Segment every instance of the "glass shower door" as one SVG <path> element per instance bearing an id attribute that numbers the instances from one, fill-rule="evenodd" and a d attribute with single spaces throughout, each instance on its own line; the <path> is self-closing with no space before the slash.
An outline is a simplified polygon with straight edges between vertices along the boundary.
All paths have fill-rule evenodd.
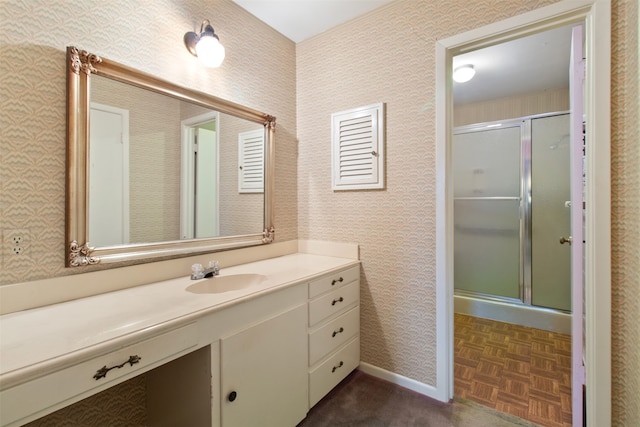
<path id="1" fill-rule="evenodd" d="M 571 198 L 570 189 L 570 146 L 569 114 L 531 119 L 532 152 L 531 187 L 532 206 L 531 217 L 531 243 L 532 257 L 531 261 L 532 289 L 532 305 L 558 309 L 571 311 L 571 247 L 569 242 L 561 243 L 561 238 L 568 238 L 571 233 L 571 210 L 568 204 Z"/>
<path id="2" fill-rule="evenodd" d="M 522 230 L 521 211 L 521 161 L 522 120 L 478 131 L 478 128 L 456 130 L 453 141 L 454 213 L 454 290 L 508 299 L 522 299 L 522 285 L 523 281 L 521 244 Z"/>

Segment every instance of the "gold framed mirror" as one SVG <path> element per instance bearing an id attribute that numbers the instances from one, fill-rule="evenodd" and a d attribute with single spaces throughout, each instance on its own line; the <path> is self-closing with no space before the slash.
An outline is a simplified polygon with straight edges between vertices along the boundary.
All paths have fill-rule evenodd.
<path id="1" fill-rule="evenodd" d="M 273 214 L 275 117 L 225 100 L 177 85 L 74 47 L 67 47 L 67 100 L 66 263 L 68 267 L 186 255 L 271 243 L 274 238 Z"/>

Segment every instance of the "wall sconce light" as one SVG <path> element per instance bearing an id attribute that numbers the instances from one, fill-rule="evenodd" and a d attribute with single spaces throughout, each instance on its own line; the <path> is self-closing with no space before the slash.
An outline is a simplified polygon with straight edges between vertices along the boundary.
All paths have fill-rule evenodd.
<path id="1" fill-rule="evenodd" d="M 210 67 L 214 68 L 220 66 L 225 57 L 225 50 L 209 21 L 205 19 L 201 24 L 200 33 L 188 32 L 184 35 L 184 42 L 186 47 L 191 54 L 197 57 L 201 64 L 206 67 Z"/>
<path id="2" fill-rule="evenodd" d="M 474 69 L 473 65 L 467 64 L 458 67 L 454 70 L 453 75 L 453 79 L 455 82 L 462 83 L 466 82 L 470 80 L 474 77 L 475 73 L 475 69 Z"/>

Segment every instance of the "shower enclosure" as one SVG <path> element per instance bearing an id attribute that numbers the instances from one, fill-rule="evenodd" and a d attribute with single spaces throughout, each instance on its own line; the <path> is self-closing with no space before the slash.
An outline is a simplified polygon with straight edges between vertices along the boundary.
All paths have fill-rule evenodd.
<path id="1" fill-rule="evenodd" d="M 571 292 L 570 247 L 570 125 L 568 113 L 553 113 L 503 121 L 464 126 L 454 129 L 453 147 L 454 199 L 454 282 L 456 311 L 561 332 L 570 331 Z"/>

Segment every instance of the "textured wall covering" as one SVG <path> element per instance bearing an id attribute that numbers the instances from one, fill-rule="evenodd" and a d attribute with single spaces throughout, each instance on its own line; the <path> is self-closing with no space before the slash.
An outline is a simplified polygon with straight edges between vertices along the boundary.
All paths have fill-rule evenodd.
<path id="1" fill-rule="evenodd" d="M 612 412 L 615 426 L 636 426 L 640 419 L 640 353 L 640 329 L 637 322 L 640 317 L 640 251 L 637 246 L 640 239 L 640 136 L 640 76 L 638 72 L 639 60 L 639 11 L 638 0 L 613 0 L 612 5 L 612 133 L 611 141 L 612 171 L 612 345 Z"/>
<path id="2" fill-rule="evenodd" d="M 226 115 L 222 115 L 221 120 L 223 126 L 220 132 L 221 161 L 220 166 L 220 199 L 221 209 L 220 228 L 221 234 L 226 236 L 242 234 L 249 232 L 258 233 L 262 231 L 264 214 L 263 205 L 264 193 L 239 193 L 238 188 L 238 174 L 239 166 L 238 143 L 238 135 L 243 132 L 260 130 L 261 126 L 251 122 Z"/>
<path id="3" fill-rule="evenodd" d="M 142 427 L 147 425 L 146 394 L 147 379 L 145 375 L 140 375 L 129 380 L 109 388 L 103 391 L 27 424 L 24 427 L 88 427 L 117 426 Z"/>
<path id="4" fill-rule="evenodd" d="M 276 172 L 276 237 L 279 241 L 302 238 L 360 242 L 363 265 L 362 290 L 362 360 L 426 383 L 435 383 L 435 176 L 434 45 L 436 40 L 549 4 L 552 0 L 399 0 L 384 8 L 300 44 L 296 47 L 227 0 L 145 0 L 139 1 L 3 0 L 0 6 L 0 228 L 3 233 L 0 284 L 71 274 L 64 267 L 64 47 L 72 44 L 148 72 L 278 116 Z M 640 418 L 640 360 L 638 354 L 640 306 L 640 256 L 636 244 L 640 239 L 640 157 L 638 103 L 638 1 L 612 0 L 612 163 L 613 413 L 612 426 L 634 426 Z M 382 101 L 387 104 L 387 190 L 332 193 L 330 179 L 330 113 Z M 182 46 L 182 34 L 205 16 L 211 19 L 228 52 L 224 65 L 218 70 L 202 70 Z M 16 229 L 27 231 L 26 257 L 11 257 L 6 231 Z"/>
<path id="5" fill-rule="evenodd" d="M 2 237 L 0 285 L 46 278 L 81 272 L 64 268 L 65 190 L 65 48 L 70 44 L 168 80 L 224 98 L 276 116 L 276 187 L 279 191 L 275 216 L 278 240 L 296 239 L 296 169 L 290 165 L 295 162 L 296 145 L 295 96 L 295 45 L 228 0 L 145 0 L 139 1 L 1 0 L 0 5 L 0 158 L 0 230 Z M 145 382 L 140 378 L 129 381 L 46 417 L 33 425 L 68 426 L 105 425 L 105 416 L 110 416 L 108 425 L 145 425 Z M 204 18 L 210 18 L 227 51 L 226 60 L 219 69 L 204 69 L 184 48 L 182 39 L 185 32 L 193 29 Z M 11 256 L 11 244 L 7 242 L 13 230 L 19 230 L 25 237 L 25 252 L 19 256 Z M 237 136 L 233 142 L 233 151 L 237 154 Z"/>
<path id="6" fill-rule="evenodd" d="M 145 0 L 139 1 L 3 0 L 0 4 L 0 138 L 0 228 L 2 235 L 0 285 L 78 273 L 64 267 L 65 173 L 65 48 L 70 44 L 187 87 L 194 88 L 277 116 L 276 143 L 276 205 L 280 208 L 275 212 L 276 238 L 280 241 L 296 238 L 297 228 L 295 155 L 296 151 L 295 72 L 295 45 L 229 0 Z M 194 29 L 205 18 L 210 18 L 227 51 L 225 62 L 219 69 L 205 69 L 184 48 L 182 39 L 185 32 Z M 19 230 L 25 238 L 23 255 L 14 256 L 9 241 L 13 230 Z"/>
<path id="7" fill-rule="evenodd" d="M 569 102 L 569 89 L 562 89 L 550 90 L 539 93 L 529 94 L 523 96 L 503 98 L 500 99 L 454 106 L 454 126 L 459 126 L 471 124 L 529 116 L 543 113 L 552 112 L 568 111 L 570 107 Z"/>
<path id="8" fill-rule="evenodd" d="M 435 235 L 435 41 L 551 3 L 547 1 L 427 1 L 399 0 L 364 17 L 298 44 L 297 48 L 299 157 L 298 193 L 299 201 L 299 238 L 352 241 L 360 244 L 363 270 L 361 297 L 361 352 L 363 361 L 434 386 L 436 376 Z M 377 102 L 386 103 L 386 189 L 381 191 L 331 192 L 330 113 Z"/>
<path id="9" fill-rule="evenodd" d="M 435 309 L 434 304 L 435 208 L 434 43 L 440 39 L 551 3 L 540 1 L 467 1 L 424 2 L 400 0 L 365 17 L 298 44 L 299 196 L 299 237 L 360 242 L 363 266 L 362 289 L 362 360 L 433 385 L 435 376 Z M 612 93 L 613 301 L 613 425 L 635 425 L 640 417 L 640 410 L 637 397 L 640 392 L 640 358 L 637 353 L 638 331 L 636 319 L 640 316 L 640 253 L 635 244 L 639 237 L 640 146 L 638 142 L 638 2 L 634 0 L 613 1 Z M 387 189 L 383 191 L 332 193 L 330 185 L 330 112 L 382 101 L 387 105 Z"/>
<path id="10" fill-rule="evenodd" d="M 109 79 L 93 76 L 91 83 L 91 101 L 129 111 L 129 136 L 130 228 L 129 243 L 179 240 L 180 208 L 180 145 L 175 143 L 180 140 L 180 123 L 182 103 L 176 99 L 167 98 L 159 94 L 137 88 Z M 104 246 L 93 239 L 91 245 Z"/>

